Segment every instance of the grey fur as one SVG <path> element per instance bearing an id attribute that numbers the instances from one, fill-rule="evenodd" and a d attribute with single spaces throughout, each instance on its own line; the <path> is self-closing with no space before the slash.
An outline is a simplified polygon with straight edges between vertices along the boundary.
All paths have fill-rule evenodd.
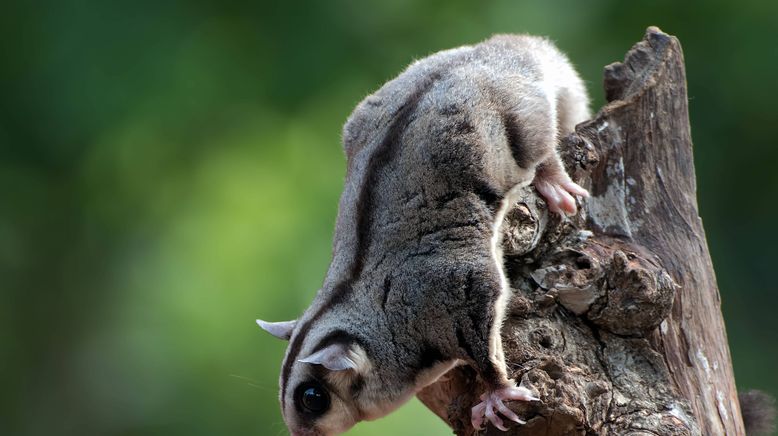
<path id="1" fill-rule="evenodd" d="M 768 435 L 775 433 L 775 422 L 776 414 L 775 399 L 767 393 L 757 390 L 752 390 L 737 394 L 738 395 L 742 416 L 746 433 L 747 436 Z"/>
<path id="2" fill-rule="evenodd" d="M 334 434 L 362 419 L 379 417 L 394 408 L 460 361 L 472 365 L 492 390 L 512 385 L 505 371 L 499 335 L 506 290 L 500 251 L 494 249 L 495 224 L 506 196 L 515 185 L 524 186 L 537 177 L 568 180 L 555 149 L 559 134 L 568 134 L 577 123 L 589 118 L 588 100 L 582 83 L 566 58 L 548 40 L 536 37 L 501 35 L 477 45 L 443 51 L 416 62 L 358 105 L 344 127 L 343 138 L 348 168 L 335 231 L 332 262 L 318 296 L 295 325 L 281 375 L 281 403 L 286 422 L 294 434 Z M 326 415 L 313 420 L 300 415 L 293 398 L 297 384 L 310 378 L 320 379 L 334 392 L 338 406 Z M 348 345 L 359 369 L 330 372 L 299 360 L 334 343 Z"/>

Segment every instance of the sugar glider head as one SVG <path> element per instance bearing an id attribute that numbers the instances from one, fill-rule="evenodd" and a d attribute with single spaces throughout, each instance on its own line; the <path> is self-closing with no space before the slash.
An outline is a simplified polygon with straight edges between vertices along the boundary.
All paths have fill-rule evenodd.
<path id="1" fill-rule="evenodd" d="M 387 386 L 385 378 L 377 375 L 371 358 L 359 339 L 342 329 L 333 327 L 314 329 L 303 329 L 297 321 L 278 322 L 274 323 L 257 320 L 258 325 L 272 335 L 290 342 L 281 372 L 279 397 L 285 422 L 293 436 L 329 436 L 344 432 L 360 421 L 376 419 L 386 415 L 409 399 L 415 392 L 409 387 Z"/>

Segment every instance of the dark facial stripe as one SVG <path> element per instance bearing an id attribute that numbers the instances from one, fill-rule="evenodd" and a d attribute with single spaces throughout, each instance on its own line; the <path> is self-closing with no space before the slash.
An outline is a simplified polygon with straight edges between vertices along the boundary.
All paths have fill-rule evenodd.
<path id="1" fill-rule="evenodd" d="M 342 282 L 333 289 L 328 301 L 323 305 L 319 309 L 301 328 L 299 332 L 293 337 L 290 345 L 290 349 L 282 369 L 282 394 L 281 392 L 282 411 L 285 410 L 285 403 L 288 381 L 292 366 L 297 359 L 301 350 L 303 340 L 307 335 L 311 328 L 314 322 L 320 318 L 326 308 L 336 305 L 343 301 L 349 292 L 350 283 L 346 282 Z"/>
<path id="2" fill-rule="evenodd" d="M 440 77 L 438 73 L 433 73 L 427 78 L 398 110 L 390 127 L 383 140 L 374 151 L 367 166 L 365 176 L 357 201 L 357 217 L 356 221 L 357 235 L 357 245 L 351 271 L 350 276 L 336 286 L 327 300 L 308 321 L 304 323 L 292 340 L 287 358 L 282 369 L 282 410 L 285 410 L 285 403 L 288 381 L 293 364 L 298 358 L 304 340 L 314 323 L 328 310 L 346 300 L 354 281 L 358 279 L 364 267 L 364 257 L 367 251 L 370 233 L 370 213 L 373 201 L 372 187 L 376 184 L 376 172 L 389 161 L 392 145 L 398 143 L 414 112 L 422 98 L 431 87 Z"/>
<path id="3" fill-rule="evenodd" d="M 333 331 L 320 340 L 318 344 L 313 348 L 313 352 L 316 352 L 330 345 L 337 344 L 355 344 L 366 350 L 365 343 L 364 341 L 354 335 L 342 330 L 338 329 Z"/>

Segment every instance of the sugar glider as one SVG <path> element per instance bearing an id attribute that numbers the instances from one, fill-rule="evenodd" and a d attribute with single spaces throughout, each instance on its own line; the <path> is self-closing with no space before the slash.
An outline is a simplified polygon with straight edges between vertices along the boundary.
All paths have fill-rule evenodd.
<path id="1" fill-rule="evenodd" d="M 562 214 L 576 213 L 576 197 L 589 195 L 565 172 L 556 149 L 559 138 L 573 131 L 575 125 L 591 117 L 586 89 L 568 59 L 547 39 L 525 35 L 499 35 L 479 44 L 439 52 L 411 64 L 405 71 L 359 103 L 343 128 L 343 143 L 348 165 L 334 236 L 332 261 L 322 286 L 310 307 L 298 320 L 274 323 L 257 320 L 258 324 L 273 335 L 289 341 L 280 376 L 280 400 L 283 417 L 292 435 L 334 435 L 345 431 L 359 421 L 376 419 L 391 412 L 456 365 L 469 364 L 477 371 L 487 390 L 472 410 L 472 424 L 478 429 L 487 421 L 504 431 L 503 417 L 521 423 L 520 418 L 503 403 L 510 400 L 536 401 L 530 390 L 518 386 L 507 374 L 500 333 L 510 290 L 503 267 L 500 226 L 516 192 L 531 183 L 546 200 L 550 211 Z"/>

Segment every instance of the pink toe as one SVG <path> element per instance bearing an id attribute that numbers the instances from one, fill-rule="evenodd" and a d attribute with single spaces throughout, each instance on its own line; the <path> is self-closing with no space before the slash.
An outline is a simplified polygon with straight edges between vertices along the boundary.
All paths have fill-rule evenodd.
<path id="1" fill-rule="evenodd" d="M 568 192 L 560 187 L 556 187 L 557 192 L 559 199 L 558 209 L 560 209 L 564 212 L 570 215 L 574 215 L 577 211 L 577 208 L 575 200 Z"/>
<path id="2" fill-rule="evenodd" d="M 572 181 L 568 181 L 561 183 L 562 188 L 574 195 L 578 195 L 584 197 L 589 197 L 588 191 L 576 183 Z"/>
<path id="3" fill-rule="evenodd" d="M 521 386 L 506 389 L 505 395 L 503 399 L 517 400 L 528 401 L 539 401 L 539 398 L 535 397 L 533 392 L 526 388 Z"/>
<path id="4" fill-rule="evenodd" d="M 481 402 L 472 408 L 471 413 L 471 423 L 474 429 L 479 430 L 482 428 L 483 422 L 484 413 L 486 406 L 486 402 Z"/>
<path id="5" fill-rule="evenodd" d="M 561 202 L 561 198 L 559 197 L 559 193 L 555 186 L 545 181 L 537 182 L 535 186 L 538 191 L 544 198 L 550 211 L 556 213 L 561 213 L 559 206 Z"/>
<path id="6" fill-rule="evenodd" d="M 482 401 L 472 408 L 471 423 L 475 429 L 480 430 L 486 420 L 496 428 L 507 432 L 507 428 L 501 416 L 519 424 L 526 423 L 518 417 L 518 415 L 505 405 L 504 401 L 516 400 L 533 401 L 538 400 L 529 389 L 522 387 L 507 387 L 494 391 L 490 391 L 481 396 Z"/>

